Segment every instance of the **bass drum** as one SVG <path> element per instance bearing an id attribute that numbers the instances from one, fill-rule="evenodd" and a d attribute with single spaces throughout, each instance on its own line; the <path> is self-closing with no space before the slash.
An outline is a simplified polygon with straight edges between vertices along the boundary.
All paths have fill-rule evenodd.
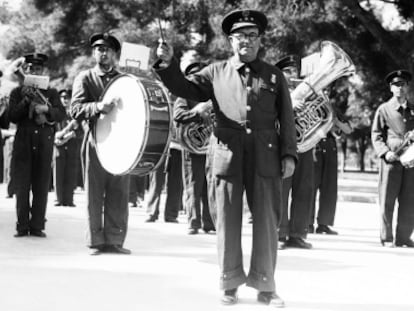
<path id="1" fill-rule="evenodd" d="M 139 77 L 129 74 L 122 74 L 113 79 L 107 86 L 102 96 L 102 101 L 109 101 L 115 98 L 120 98 L 118 104 L 107 114 L 101 114 L 95 125 L 94 136 L 98 158 L 104 169 L 110 173 L 116 175 L 134 174 L 132 175 L 146 175 L 154 171 L 163 163 L 168 151 L 172 121 L 172 114 L 170 108 L 170 99 L 167 90 L 157 81 Z"/>

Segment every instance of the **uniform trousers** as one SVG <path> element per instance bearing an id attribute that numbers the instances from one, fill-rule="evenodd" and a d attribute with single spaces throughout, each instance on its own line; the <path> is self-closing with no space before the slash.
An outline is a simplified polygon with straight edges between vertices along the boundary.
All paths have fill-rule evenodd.
<path id="1" fill-rule="evenodd" d="M 73 204 L 73 193 L 77 183 L 77 173 L 78 175 L 77 167 L 79 160 L 80 155 L 79 152 L 78 141 L 75 139 L 71 139 L 64 145 L 55 147 L 55 154 L 54 177 L 55 190 L 56 194 L 57 202 L 61 203 L 65 205 Z"/>
<path id="2" fill-rule="evenodd" d="M 206 159 L 206 155 L 202 154 L 201 155 L 188 152 L 189 151 L 182 151 L 183 160 L 184 182 L 184 203 L 188 219 L 189 227 L 195 229 L 200 229 L 201 227 L 206 230 L 214 230 L 214 225 L 210 214 L 208 200 L 207 185 L 205 167 Z"/>
<path id="3" fill-rule="evenodd" d="M 303 153 L 298 153 L 298 161 L 293 176 L 289 178 L 283 179 L 282 219 L 279 231 L 279 239 L 283 239 L 289 236 L 297 238 L 306 238 L 308 230 L 309 220 L 310 214 L 311 212 L 314 187 L 314 175 L 313 152 L 314 151 L 310 150 Z M 291 196 L 290 205 L 290 211 L 289 208 L 289 195 Z"/>
<path id="4" fill-rule="evenodd" d="M 45 218 L 48 196 L 49 185 L 52 168 L 51 166 L 53 154 L 54 130 L 52 126 L 37 126 L 33 127 L 22 127 L 17 129 L 13 149 L 13 171 L 12 176 L 16 199 L 17 223 L 16 230 L 21 231 L 30 229 L 35 230 L 43 230 L 45 227 Z M 30 190 L 32 193 L 32 201 L 30 204 Z"/>
<path id="5" fill-rule="evenodd" d="M 393 217 L 396 201 L 398 201 L 398 211 L 397 224 L 395 236 L 396 240 L 404 241 L 409 240 L 413 232 L 414 224 L 414 168 L 405 168 L 398 162 L 388 163 L 381 159 L 380 164 L 379 193 L 380 212 L 381 216 L 380 227 L 380 238 L 384 241 L 393 241 Z"/>
<path id="6" fill-rule="evenodd" d="M 277 147 L 271 152 L 265 150 L 260 137 L 255 137 L 257 133 L 247 134 L 242 131 L 233 131 L 227 128 L 223 130 L 230 134 L 232 147 L 231 151 L 213 135 L 210 141 L 210 150 L 208 158 L 208 184 L 213 187 L 209 197 L 210 205 L 216 206 L 216 223 L 219 264 L 221 272 L 220 281 L 220 288 L 224 290 L 236 288 L 242 284 L 255 288 L 260 291 L 275 291 L 275 280 L 274 276 L 276 264 L 278 239 L 277 230 L 280 218 L 281 188 L 280 165 L 276 153 Z M 253 218 L 252 229 L 252 247 L 249 274 L 246 276 L 243 265 L 242 240 L 243 192 L 245 192 L 248 200 Z M 263 131 L 263 135 L 276 135 L 275 130 L 271 131 Z M 232 158 L 232 163 L 227 166 L 229 158 Z"/>
<path id="7" fill-rule="evenodd" d="M 176 220 L 178 216 L 178 212 L 182 207 L 183 183 L 182 174 L 182 163 L 181 150 L 171 148 L 167 168 L 167 175 L 164 171 L 164 165 L 162 165 L 154 172 L 149 176 L 149 187 L 147 195 L 147 211 L 153 219 L 158 219 L 160 211 L 161 194 L 165 184 L 165 180 L 167 176 L 166 188 L 167 194 L 164 212 L 164 220 Z"/>
<path id="8" fill-rule="evenodd" d="M 316 211 L 316 195 L 319 190 L 319 206 L 317 216 L 317 223 L 324 225 L 333 226 L 335 217 L 337 200 L 338 184 L 338 162 L 337 147 L 335 138 L 329 135 L 326 139 L 322 139 L 316 147 L 314 151 L 315 157 L 315 161 L 314 165 L 315 171 L 315 182 L 314 197 L 312 201 L 312 207 L 309 225 L 313 225 Z"/>
<path id="9" fill-rule="evenodd" d="M 87 196 L 87 205 L 89 229 L 88 232 L 88 246 L 92 248 L 105 244 L 112 245 L 123 245 L 126 237 L 129 213 L 128 206 L 129 184 L 129 175 L 117 176 L 108 173 L 101 165 L 97 157 L 96 150 L 93 145 L 92 139 L 90 134 L 86 149 L 85 174 L 85 184 Z"/>

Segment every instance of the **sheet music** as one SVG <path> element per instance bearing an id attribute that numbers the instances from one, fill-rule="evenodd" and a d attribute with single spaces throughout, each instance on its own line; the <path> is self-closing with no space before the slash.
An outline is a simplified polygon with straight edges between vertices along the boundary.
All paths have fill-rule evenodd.
<path id="1" fill-rule="evenodd" d="M 136 44 L 125 42 L 123 42 L 122 45 L 120 58 L 119 65 L 121 67 L 130 67 L 137 68 L 141 70 L 148 70 L 149 64 L 150 52 L 150 48 L 143 45 Z"/>
<path id="2" fill-rule="evenodd" d="M 301 71 L 300 76 L 302 77 L 306 77 L 313 73 L 315 69 L 319 66 L 320 58 L 320 54 L 321 53 L 317 52 L 302 58 L 301 63 Z"/>
<path id="3" fill-rule="evenodd" d="M 23 84 L 26 86 L 36 87 L 37 88 L 46 90 L 49 86 L 49 80 L 50 80 L 49 76 L 33 75 L 27 74 L 29 75 L 25 75 L 24 82 Z"/>

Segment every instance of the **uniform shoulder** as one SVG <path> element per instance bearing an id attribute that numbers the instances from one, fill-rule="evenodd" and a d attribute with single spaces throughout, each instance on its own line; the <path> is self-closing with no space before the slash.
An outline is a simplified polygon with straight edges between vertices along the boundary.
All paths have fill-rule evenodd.
<path id="1" fill-rule="evenodd" d="M 78 73 L 75 79 L 80 79 L 82 80 L 91 75 L 93 70 L 91 69 L 85 69 Z"/>
<path id="2" fill-rule="evenodd" d="M 230 65 L 231 64 L 230 59 L 226 59 L 224 60 L 218 60 L 214 62 L 213 62 L 207 66 L 213 69 L 221 69 L 226 67 Z"/>

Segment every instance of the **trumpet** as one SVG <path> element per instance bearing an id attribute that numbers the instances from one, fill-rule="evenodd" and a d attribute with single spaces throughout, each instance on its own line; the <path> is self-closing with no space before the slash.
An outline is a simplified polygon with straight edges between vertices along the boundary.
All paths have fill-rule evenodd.
<path id="1" fill-rule="evenodd" d="M 54 142 L 56 146 L 61 146 L 76 136 L 75 130 L 77 129 L 79 125 L 77 121 L 76 120 L 72 120 L 60 131 L 56 132 Z"/>
<path id="2" fill-rule="evenodd" d="M 25 57 L 21 57 L 13 61 L 8 70 L 12 76 L 12 80 L 17 80 L 19 84 L 23 86 L 22 92 L 24 97 L 28 99 L 32 103 L 29 108 L 29 117 L 31 120 L 34 116 L 35 105 L 39 104 L 46 105 L 51 108 L 52 106 L 48 99 L 44 96 L 40 90 L 40 88 L 46 89 L 49 82 L 49 77 L 45 76 L 26 75 L 23 71 L 23 65 L 25 61 Z M 40 121 L 51 125 L 56 123 L 49 121 Z"/>

